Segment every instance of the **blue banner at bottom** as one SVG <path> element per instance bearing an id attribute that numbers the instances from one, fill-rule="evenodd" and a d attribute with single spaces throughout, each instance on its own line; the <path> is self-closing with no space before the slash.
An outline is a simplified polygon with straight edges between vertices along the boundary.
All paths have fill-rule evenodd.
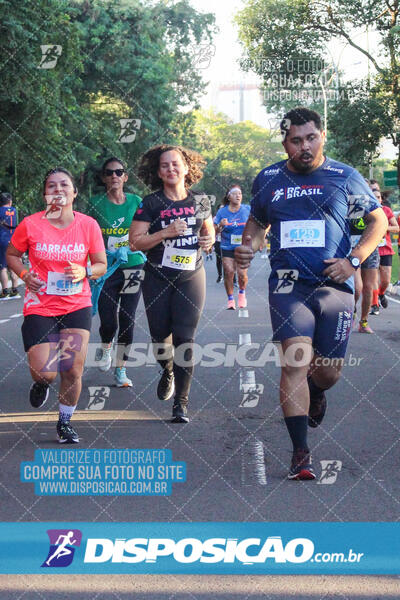
<path id="1" fill-rule="evenodd" d="M 57 523 L 0 523 L 0 574 L 30 573 L 119 574 L 277 574 L 388 574 L 400 574 L 400 523 L 291 523 L 267 522 L 125 523 L 89 523 L 85 522 Z"/>

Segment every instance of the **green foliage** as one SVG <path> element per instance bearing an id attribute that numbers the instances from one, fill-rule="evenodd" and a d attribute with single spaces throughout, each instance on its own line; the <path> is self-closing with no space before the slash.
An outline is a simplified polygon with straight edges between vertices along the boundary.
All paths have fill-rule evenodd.
<path id="1" fill-rule="evenodd" d="M 395 146 L 400 147 L 400 17 L 398 2 L 389 3 L 385 0 L 294 0 L 250 0 L 236 18 L 240 31 L 240 36 L 245 52 L 244 66 L 262 76 L 266 93 L 266 106 L 270 110 L 281 113 L 302 103 L 322 111 L 321 99 L 322 83 L 326 92 L 329 109 L 328 128 L 333 147 L 337 157 L 355 164 L 364 164 L 369 156 L 375 151 L 382 136 L 391 137 Z M 356 52 L 364 54 L 373 66 L 373 74 L 366 80 L 339 86 L 340 75 L 330 56 L 327 44 L 336 40 L 352 46 Z M 360 45 L 356 33 L 367 30 L 376 34 L 378 42 L 369 50 Z M 324 59 L 319 69 L 310 68 L 310 64 L 318 65 Z M 305 93 L 303 102 L 299 96 L 298 91 Z M 310 61 L 305 68 L 304 57 Z M 281 93 L 285 87 L 289 93 Z M 398 167 L 400 178 L 400 157 Z"/>
<path id="2" fill-rule="evenodd" d="M 177 134 L 176 140 L 181 144 L 193 147 L 206 159 L 207 163 L 204 173 L 204 177 L 199 184 L 198 188 L 208 194 L 216 196 L 219 204 L 228 188 L 233 183 L 238 183 L 242 186 L 244 201 L 249 202 L 251 195 L 251 187 L 255 176 L 263 167 L 280 160 L 285 156 L 281 143 L 274 138 L 271 132 L 249 121 L 234 124 L 222 113 L 217 114 L 211 111 L 194 111 L 184 116 L 180 130 Z"/>
<path id="3" fill-rule="evenodd" d="M 12 192 L 23 213 L 41 207 L 41 184 L 45 171 L 56 165 L 63 165 L 78 176 L 81 206 L 97 184 L 96 172 L 106 156 L 117 155 L 127 162 L 131 175 L 130 180 L 135 191 L 144 191 L 144 187 L 133 174 L 140 155 L 149 147 L 170 138 L 183 107 L 195 104 L 202 87 L 201 77 L 195 66 L 196 44 L 210 42 L 214 30 L 213 15 L 197 13 L 186 0 L 151 3 L 141 0 L 21 0 L 17 2 L 0 0 L 0 40 L 2 85 L 0 91 L 0 132 L 3 148 L 0 158 L 0 177 L 2 188 Z M 39 68 L 42 56 L 40 45 L 60 45 L 62 50 L 54 68 Z M 134 143 L 120 143 L 121 130 L 120 119 L 135 119 L 141 121 Z"/>
<path id="4" fill-rule="evenodd" d="M 343 98 L 334 105 L 329 116 L 329 128 L 332 134 L 329 138 L 331 155 L 351 164 L 359 166 L 366 166 L 370 164 L 372 157 L 377 158 L 379 154 L 378 148 L 380 140 L 385 136 L 392 125 L 392 121 L 388 112 L 387 107 L 377 92 L 372 94 L 365 83 L 349 85 Z"/>

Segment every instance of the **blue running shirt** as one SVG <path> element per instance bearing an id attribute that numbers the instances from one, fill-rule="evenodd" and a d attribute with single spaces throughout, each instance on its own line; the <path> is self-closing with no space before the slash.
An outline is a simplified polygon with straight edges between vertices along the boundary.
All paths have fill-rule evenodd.
<path id="1" fill-rule="evenodd" d="M 234 212 L 230 211 L 228 205 L 219 209 L 214 219 L 214 223 L 218 225 L 220 221 L 226 218 L 228 221 L 228 225 L 221 231 L 221 248 L 225 250 L 233 250 L 241 244 L 241 237 L 250 213 L 250 205 L 242 203 L 238 211 Z"/>
<path id="2" fill-rule="evenodd" d="M 16 207 L 10 206 L 2 206 L 0 209 L 0 240 L 5 243 L 9 242 L 14 231 L 17 225 L 17 211 Z"/>
<path id="3" fill-rule="evenodd" d="M 378 202 L 362 176 L 351 166 L 326 158 L 323 164 L 313 172 L 306 174 L 295 173 L 288 169 L 284 160 L 262 170 L 254 180 L 252 191 L 251 215 L 263 228 L 271 223 L 271 246 L 270 261 L 272 270 L 269 281 L 270 289 L 277 284 L 279 278 L 278 269 L 293 269 L 298 271 L 298 279 L 316 286 L 330 280 L 321 273 L 328 266 L 323 259 L 347 257 L 351 250 L 350 233 L 350 219 L 359 218 L 380 207 Z M 353 276 L 343 284 L 344 288 L 354 289 Z"/>

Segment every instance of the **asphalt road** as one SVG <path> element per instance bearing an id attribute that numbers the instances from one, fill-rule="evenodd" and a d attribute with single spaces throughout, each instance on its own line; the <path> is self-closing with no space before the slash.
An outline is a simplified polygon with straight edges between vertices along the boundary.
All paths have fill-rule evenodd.
<path id="1" fill-rule="evenodd" d="M 98 321 L 95 317 L 79 409 L 73 418 L 84 448 L 171 448 L 174 460 L 187 462 L 187 482 L 173 484 L 173 494 L 166 497 L 37 497 L 32 484 L 19 481 L 19 462 L 33 460 L 34 449 L 59 448 L 55 434 L 57 401 L 55 385 L 44 408 L 33 412 L 27 397 L 31 382 L 20 335 L 22 299 L 0 302 L 0 345 L 1 391 L 0 438 L 1 442 L 0 521 L 168 521 L 397 521 L 399 517 L 399 434 L 398 376 L 400 352 L 399 301 L 394 298 L 378 317 L 369 317 L 375 335 L 352 333 L 341 381 L 328 394 L 328 411 L 322 426 L 309 432 L 309 440 L 318 477 L 315 482 L 291 482 L 286 479 L 291 456 L 290 443 L 278 404 L 279 368 L 276 352 L 271 344 L 271 328 L 266 299 L 268 261 L 257 256 L 250 271 L 247 311 L 227 311 L 223 283 L 216 284 L 215 261 L 207 263 L 207 301 L 197 336 L 197 363 L 190 399 L 190 424 L 170 424 L 171 402 L 161 403 L 155 393 L 160 371 L 151 356 L 147 326 L 142 301 L 138 306 L 135 343 L 128 370 L 135 387 L 126 389 L 115 388 L 112 372 L 102 373 L 92 366 L 98 335 Z M 363 599 L 400 597 L 398 579 L 386 577 L 229 577 L 196 577 L 140 576 L 132 577 L 70 576 L 63 589 L 51 585 L 47 576 L 30 576 L 31 588 L 18 576 L 0 576 L 0 597 L 12 600 L 42 598 L 142 598 L 146 600 L 174 598 L 209 599 L 264 598 L 336 598 Z M 321 461 L 333 463 L 328 480 Z"/>

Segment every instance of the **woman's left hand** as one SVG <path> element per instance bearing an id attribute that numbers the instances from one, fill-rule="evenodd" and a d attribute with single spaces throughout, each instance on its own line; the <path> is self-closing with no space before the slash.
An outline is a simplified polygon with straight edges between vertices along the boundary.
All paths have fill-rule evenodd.
<path id="1" fill-rule="evenodd" d="M 64 271 L 68 278 L 72 279 L 72 283 L 76 283 L 82 280 L 86 277 L 86 268 L 81 265 L 68 261 L 70 266 L 66 267 L 65 267 Z"/>
<path id="2" fill-rule="evenodd" d="M 207 251 L 211 249 L 213 245 L 214 241 L 212 236 L 207 234 L 208 235 L 203 235 L 198 238 L 198 242 L 200 247 L 204 250 Z"/>

